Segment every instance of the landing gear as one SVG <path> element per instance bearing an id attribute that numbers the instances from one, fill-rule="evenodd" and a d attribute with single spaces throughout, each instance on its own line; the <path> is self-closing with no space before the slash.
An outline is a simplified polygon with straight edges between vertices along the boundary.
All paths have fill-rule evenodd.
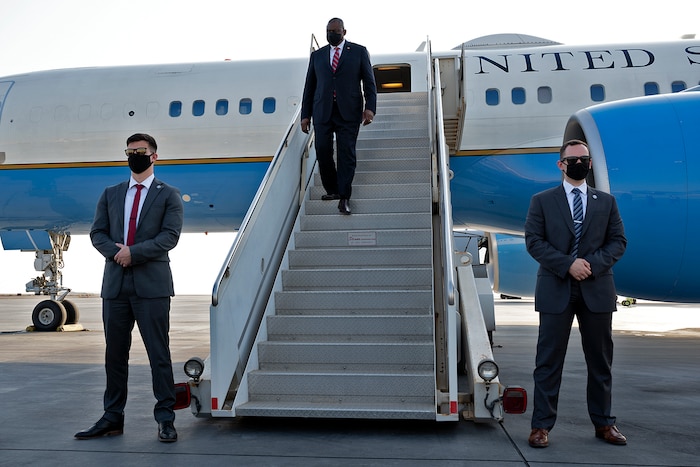
<path id="1" fill-rule="evenodd" d="M 54 300 L 45 300 L 37 304 L 32 313 L 32 322 L 36 331 L 54 331 L 66 323 L 67 315 L 66 310 L 62 303 Z"/>
<path id="2" fill-rule="evenodd" d="M 76 305 L 65 298 L 71 290 L 62 286 L 63 252 L 68 249 L 70 242 L 70 234 L 62 232 L 48 232 L 51 246 L 51 250 L 40 250 L 35 248 L 35 270 L 43 271 L 43 275 L 35 278 L 26 284 L 26 291 L 35 293 L 37 295 L 47 295 L 52 298 L 41 302 L 33 309 L 32 320 L 35 331 L 55 331 L 64 326 L 78 324 L 79 318 L 79 311 Z"/>
<path id="3" fill-rule="evenodd" d="M 65 299 L 60 302 L 64 307 L 66 311 L 66 320 L 65 324 L 70 325 L 74 324 L 78 324 L 80 316 L 79 314 L 79 310 L 76 304 L 71 301 Z"/>

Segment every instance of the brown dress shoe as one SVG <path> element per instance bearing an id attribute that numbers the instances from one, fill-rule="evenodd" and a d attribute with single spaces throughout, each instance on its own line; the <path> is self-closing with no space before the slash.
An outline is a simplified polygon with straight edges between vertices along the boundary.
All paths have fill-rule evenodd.
<path id="1" fill-rule="evenodd" d="M 595 431 L 595 437 L 602 439 L 608 443 L 615 445 L 626 445 L 627 441 L 625 436 L 621 434 L 617 427 L 613 425 L 608 426 L 597 427 Z"/>
<path id="2" fill-rule="evenodd" d="M 531 447 L 538 448 L 543 448 L 548 447 L 548 430 L 541 428 L 533 428 L 529 437 L 528 442 Z"/>

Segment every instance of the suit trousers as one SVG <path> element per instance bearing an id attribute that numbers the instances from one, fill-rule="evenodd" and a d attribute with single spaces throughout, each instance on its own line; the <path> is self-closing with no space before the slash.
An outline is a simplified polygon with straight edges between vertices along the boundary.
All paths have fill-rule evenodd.
<path id="1" fill-rule="evenodd" d="M 556 420 L 559 394 L 565 357 L 574 316 L 577 317 L 587 369 L 587 405 L 591 422 L 597 427 L 615 425 L 615 417 L 611 416 L 612 359 L 613 355 L 612 326 L 612 313 L 595 313 L 589 310 L 580 294 L 579 283 L 572 283 L 572 299 L 562 314 L 540 313 L 539 337 L 537 345 L 536 366 L 534 373 L 534 404 L 531 427 L 552 430 Z"/>
<path id="2" fill-rule="evenodd" d="M 319 167 L 319 171 L 324 188 L 328 194 L 338 194 L 341 198 L 350 199 L 352 192 L 352 187 L 356 166 L 356 143 L 359 132 L 360 122 L 344 120 L 339 111 L 337 102 L 334 102 L 330 121 L 323 123 L 314 122 L 315 140 L 315 145 Z M 337 154 L 337 169 L 333 159 L 333 139 L 334 133 L 336 138 Z"/>
<path id="3" fill-rule="evenodd" d="M 136 295 L 134 288 L 134 278 L 131 269 L 127 268 L 124 273 L 121 290 L 117 299 L 103 299 L 103 317 L 106 346 L 105 365 L 107 381 L 104 397 L 105 418 L 115 422 L 122 418 L 127 399 L 128 363 L 134 323 L 137 323 L 147 352 L 151 369 L 153 392 L 157 402 L 154 409 L 154 417 L 158 423 L 174 420 L 175 393 L 171 357 L 169 347 L 169 323 L 170 297 L 156 298 L 141 298 Z"/>

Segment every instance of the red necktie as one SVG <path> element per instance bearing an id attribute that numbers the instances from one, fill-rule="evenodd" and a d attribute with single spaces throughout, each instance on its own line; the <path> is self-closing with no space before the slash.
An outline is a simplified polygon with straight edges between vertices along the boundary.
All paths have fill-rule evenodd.
<path id="1" fill-rule="evenodd" d="M 137 183 L 136 187 L 137 191 L 134 199 L 130 216 L 129 221 L 129 225 L 126 245 L 130 246 L 134 244 L 137 216 L 138 218 L 138 212 L 140 199 L 140 195 L 143 185 Z"/>
<path id="2" fill-rule="evenodd" d="M 340 52 L 339 51 L 339 47 L 335 47 L 335 50 L 334 55 L 332 61 L 332 70 L 334 74 L 336 70 L 338 65 Z"/>

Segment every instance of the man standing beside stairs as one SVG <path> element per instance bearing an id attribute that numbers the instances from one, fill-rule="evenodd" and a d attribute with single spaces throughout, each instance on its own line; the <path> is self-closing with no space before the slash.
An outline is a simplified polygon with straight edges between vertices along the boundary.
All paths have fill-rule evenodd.
<path id="1" fill-rule="evenodd" d="M 368 52 L 364 46 L 344 40 L 346 32 L 342 19 L 332 18 L 327 25 L 327 39 L 330 44 L 313 52 L 310 58 L 302 100 L 301 127 L 303 132 L 308 133 L 312 115 L 315 134 L 315 145 L 322 183 L 327 193 L 321 199 L 328 200 L 339 200 L 338 208 L 341 214 L 351 215 L 349 204 L 356 164 L 356 143 L 360 126 L 371 123 L 376 112 L 377 94 L 373 71 Z M 335 133 L 337 148 L 337 169 L 333 159 L 333 137 Z"/>

